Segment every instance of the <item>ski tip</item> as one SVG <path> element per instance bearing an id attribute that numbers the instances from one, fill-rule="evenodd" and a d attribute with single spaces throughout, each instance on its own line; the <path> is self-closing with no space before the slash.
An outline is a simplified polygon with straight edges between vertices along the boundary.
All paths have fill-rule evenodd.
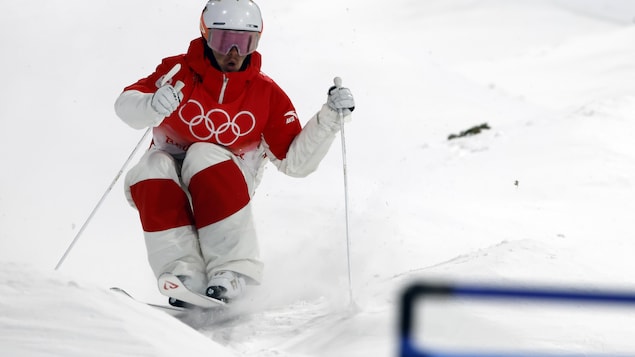
<path id="1" fill-rule="evenodd" d="M 131 298 L 133 297 L 128 293 L 128 292 L 121 288 L 117 287 L 112 287 L 108 290 L 125 295 Z"/>

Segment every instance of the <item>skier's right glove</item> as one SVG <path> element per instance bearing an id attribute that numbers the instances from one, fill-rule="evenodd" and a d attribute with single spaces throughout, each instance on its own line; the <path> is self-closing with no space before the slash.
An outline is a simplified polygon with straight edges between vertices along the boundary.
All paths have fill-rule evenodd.
<path id="1" fill-rule="evenodd" d="M 180 89 L 182 88 L 182 82 L 177 82 L 176 87 L 169 84 L 166 84 L 159 88 L 154 94 L 151 100 L 151 106 L 156 112 L 164 117 L 171 115 L 178 107 L 180 103 L 183 98 L 183 95 Z"/>
<path id="2" fill-rule="evenodd" d="M 136 129 L 159 126 L 164 119 L 175 111 L 184 97 L 180 90 L 184 88 L 184 83 L 178 80 L 174 86 L 171 85 L 171 81 L 174 76 L 181 69 L 181 64 L 177 63 L 172 69 L 159 79 L 156 85 L 157 89 L 155 93 L 148 93 L 131 90 L 124 91 L 117 99 L 115 103 L 115 110 L 120 118 L 129 125 Z"/>
<path id="3" fill-rule="evenodd" d="M 151 100 L 151 106 L 156 113 L 163 117 L 158 119 L 154 124 L 154 126 L 158 126 L 164 118 L 172 114 L 178 107 L 183 97 L 181 90 L 184 86 L 184 82 L 178 81 L 173 87 L 170 83 L 175 74 L 179 72 L 181 64 L 177 63 L 161 78 L 157 86 L 159 87 L 152 97 Z"/>

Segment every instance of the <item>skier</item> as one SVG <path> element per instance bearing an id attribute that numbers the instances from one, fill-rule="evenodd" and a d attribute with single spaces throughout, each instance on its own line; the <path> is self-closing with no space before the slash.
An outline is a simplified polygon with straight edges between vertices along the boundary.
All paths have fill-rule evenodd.
<path id="1" fill-rule="evenodd" d="M 201 37 L 192 40 L 186 53 L 164 59 L 152 74 L 124 88 L 115 103 L 115 111 L 124 122 L 136 129 L 152 127 L 153 137 L 151 147 L 125 177 L 126 198 L 138 211 L 143 229 L 149 263 L 157 278 L 165 272 L 175 274 L 192 291 L 218 299 L 235 299 L 243 294 L 247 285 L 261 283 L 263 265 L 260 260 L 250 201 L 259 182 L 266 162 L 270 161 L 284 174 L 295 177 L 303 177 L 313 172 L 326 154 L 340 127 L 340 111 L 347 120 L 355 105 L 350 89 L 333 86 L 328 91 L 326 103 L 302 128 L 294 107 L 287 95 L 272 79 L 261 73 L 261 54 L 256 51 L 263 27 L 260 9 L 252 0 L 209 0 L 204 8 L 200 20 Z"/>

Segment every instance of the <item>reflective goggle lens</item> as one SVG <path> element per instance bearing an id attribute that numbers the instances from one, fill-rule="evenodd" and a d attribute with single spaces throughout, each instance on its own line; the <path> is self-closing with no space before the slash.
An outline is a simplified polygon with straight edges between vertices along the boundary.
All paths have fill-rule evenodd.
<path id="1" fill-rule="evenodd" d="M 225 55 L 229 53 L 233 47 L 237 48 L 239 55 L 244 56 L 249 54 L 255 51 L 257 47 L 260 33 L 259 32 L 241 31 L 218 29 L 208 29 L 207 43 L 210 48 L 220 53 Z"/>

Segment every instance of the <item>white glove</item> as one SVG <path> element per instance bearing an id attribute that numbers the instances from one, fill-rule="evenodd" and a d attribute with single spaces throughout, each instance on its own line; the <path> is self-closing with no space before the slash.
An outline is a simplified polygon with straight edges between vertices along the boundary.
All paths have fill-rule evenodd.
<path id="1" fill-rule="evenodd" d="M 164 85 L 157 90 L 154 94 L 151 100 L 151 105 L 154 110 L 159 114 L 166 117 L 173 113 L 178 107 L 180 103 L 183 98 L 183 95 L 180 89 L 182 88 L 182 82 L 178 81 L 175 87 L 169 84 Z"/>
<path id="2" fill-rule="evenodd" d="M 349 89 L 341 86 L 341 78 L 337 77 L 334 79 L 335 85 L 330 88 L 328 92 L 328 96 L 327 103 L 332 110 L 337 111 L 342 110 L 345 116 L 350 114 L 354 110 L 355 106 L 353 95 Z"/>
<path id="3" fill-rule="evenodd" d="M 355 107 L 354 99 L 351 91 L 347 88 L 341 87 L 341 79 L 338 77 L 334 78 L 335 85 L 329 89 L 328 94 L 327 103 L 324 104 L 317 116 L 318 122 L 321 126 L 329 128 L 330 131 L 336 132 L 341 129 L 340 117 L 339 113 L 341 110 L 344 122 L 349 122 L 351 119 L 351 113 Z"/>
<path id="4" fill-rule="evenodd" d="M 184 86 L 184 82 L 178 81 L 173 87 L 169 82 L 172 78 L 180 70 L 181 66 L 178 62 L 166 75 L 161 78 L 158 86 L 160 86 L 158 90 L 154 94 L 151 99 L 151 106 L 157 113 L 165 118 L 174 112 L 179 105 L 183 97 L 181 90 Z M 159 125 L 162 119 L 155 124 L 155 126 Z"/>

